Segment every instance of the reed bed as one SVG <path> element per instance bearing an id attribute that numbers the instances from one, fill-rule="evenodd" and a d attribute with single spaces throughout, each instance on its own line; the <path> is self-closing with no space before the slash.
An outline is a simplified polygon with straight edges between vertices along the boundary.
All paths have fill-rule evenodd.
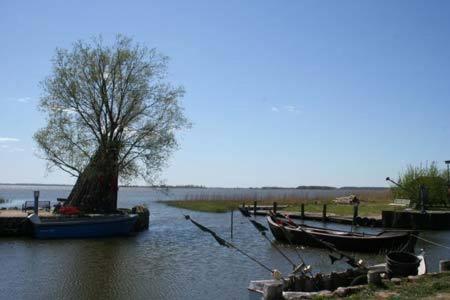
<path id="1" fill-rule="evenodd" d="M 332 201 L 338 196 L 334 193 L 321 194 L 317 193 L 312 194 L 307 193 L 303 194 L 286 193 L 282 194 L 270 194 L 264 195 L 260 193 L 246 194 L 210 194 L 187 195 L 184 199 L 177 200 L 161 201 L 170 206 L 196 211 L 221 213 L 236 209 L 243 204 L 252 206 L 255 200 L 258 205 L 272 205 L 274 201 L 279 205 L 288 206 L 282 209 L 290 212 L 299 211 L 301 204 L 305 204 L 305 212 L 318 213 L 322 212 L 323 204 L 327 204 L 327 213 L 335 215 L 348 216 L 353 214 L 353 205 L 337 204 Z M 348 194 L 354 194 L 361 200 L 359 211 L 359 216 L 376 216 L 380 215 L 383 209 L 394 209 L 388 204 L 392 202 L 392 195 L 390 189 L 384 189 L 380 190 L 366 190 L 348 191 Z"/>

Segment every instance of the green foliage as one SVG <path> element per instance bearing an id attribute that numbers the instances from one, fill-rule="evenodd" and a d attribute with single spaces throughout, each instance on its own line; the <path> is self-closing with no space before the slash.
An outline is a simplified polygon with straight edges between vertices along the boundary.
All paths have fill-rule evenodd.
<path id="1" fill-rule="evenodd" d="M 398 285 L 388 282 L 383 287 L 374 287 L 368 286 L 359 291 L 354 294 L 348 296 L 346 299 L 360 300 L 375 299 L 396 299 L 400 300 L 415 299 L 448 299 L 450 295 L 450 272 L 444 272 L 434 275 L 425 275 L 420 277 L 420 280 L 412 281 L 404 280 Z M 336 296 L 330 299 L 342 299 Z"/>
<path id="2" fill-rule="evenodd" d="M 48 161 L 48 168 L 57 167 L 75 177 L 80 176 L 91 162 L 96 161 L 95 156 L 108 160 L 108 164 L 117 168 L 121 180 L 128 182 L 137 177 L 141 177 L 151 183 L 164 166 L 169 156 L 177 147 L 176 132 L 190 125 L 184 114 L 180 101 L 184 93 L 183 88 L 172 86 L 167 80 L 167 58 L 156 50 L 141 45 L 124 36 L 118 35 L 113 44 L 105 44 L 100 36 L 89 41 L 79 41 L 74 44 L 72 49 L 57 49 L 51 74 L 42 82 L 43 92 L 39 107 L 47 115 L 47 125 L 36 132 L 34 137 L 40 151 L 40 156 Z"/>
<path id="3" fill-rule="evenodd" d="M 0 198 L 0 204 L 4 204 L 4 203 L 8 202 L 5 198 L 1 197 Z"/>
<path id="4" fill-rule="evenodd" d="M 429 166 L 415 166 L 409 165 L 406 170 L 406 171 L 400 174 L 398 182 L 405 188 L 403 189 L 395 186 L 391 187 L 395 198 L 404 198 L 411 199 L 411 205 L 418 205 L 420 201 L 420 186 L 423 185 L 428 189 L 428 205 L 444 205 L 448 203 L 447 194 L 447 181 L 445 169 L 438 169 L 436 162 L 432 162 Z"/>

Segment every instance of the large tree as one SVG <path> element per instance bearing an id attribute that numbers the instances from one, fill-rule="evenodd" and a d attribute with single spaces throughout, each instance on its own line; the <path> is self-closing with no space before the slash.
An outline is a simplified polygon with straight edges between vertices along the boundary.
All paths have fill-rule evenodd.
<path id="1" fill-rule="evenodd" d="M 179 101 L 184 92 L 182 88 L 170 86 L 166 81 L 167 58 L 156 51 L 135 43 L 128 37 L 118 36 L 111 45 L 106 45 L 100 37 L 87 42 L 81 41 L 76 42 L 71 50 L 57 49 L 53 62 L 53 69 L 51 74 L 43 83 L 44 94 L 40 102 L 40 109 L 47 114 L 47 126 L 41 129 L 34 135 L 42 155 L 48 162 L 49 169 L 56 167 L 78 178 L 69 196 L 69 203 L 87 212 L 110 212 L 117 209 L 118 180 L 130 181 L 139 176 L 149 182 L 153 181 L 172 151 L 177 145 L 175 135 L 176 131 L 189 125 L 183 114 Z"/>

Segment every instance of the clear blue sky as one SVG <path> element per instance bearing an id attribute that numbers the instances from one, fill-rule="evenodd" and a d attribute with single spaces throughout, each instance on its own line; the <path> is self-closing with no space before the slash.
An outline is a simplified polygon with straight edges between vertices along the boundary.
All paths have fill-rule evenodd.
<path id="1" fill-rule="evenodd" d="M 209 186 L 320 185 L 385 185 L 384 177 L 397 175 L 406 165 L 435 160 L 441 162 L 450 158 L 450 2 L 446 1 L 257 1 L 90 1 L 8 1 L 0 1 L 0 105 L 0 182 L 72 183 L 73 179 L 59 172 L 46 174 L 44 162 L 35 156 L 32 134 L 46 123 L 44 117 L 36 108 L 41 91 L 39 84 L 51 71 L 51 60 L 56 47 L 69 48 L 74 41 L 100 34 L 109 40 L 117 33 L 123 33 L 150 47 L 155 47 L 170 57 L 170 80 L 185 87 L 187 93 L 183 100 L 187 115 L 193 123 L 192 129 L 180 135 L 180 150 L 174 154 L 162 176 L 170 184 L 200 184 Z"/>

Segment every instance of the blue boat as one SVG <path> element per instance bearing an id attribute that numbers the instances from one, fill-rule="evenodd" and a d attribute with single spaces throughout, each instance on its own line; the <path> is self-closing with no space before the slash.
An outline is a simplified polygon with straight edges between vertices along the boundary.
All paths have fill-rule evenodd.
<path id="1" fill-rule="evenodd" d="M 34 237 L 40 239 L 78 238 L 84 238 L 105 237 L 129 235 L 133 232 L 134 226 L 137 220 L 137 215 L 129 214 L 122 215 L 102 216 L 78 217 L 72 217 L 50 218 L 42 219 L 37 215 L 33 214 L 28 217 L 33 226 Z"/>

